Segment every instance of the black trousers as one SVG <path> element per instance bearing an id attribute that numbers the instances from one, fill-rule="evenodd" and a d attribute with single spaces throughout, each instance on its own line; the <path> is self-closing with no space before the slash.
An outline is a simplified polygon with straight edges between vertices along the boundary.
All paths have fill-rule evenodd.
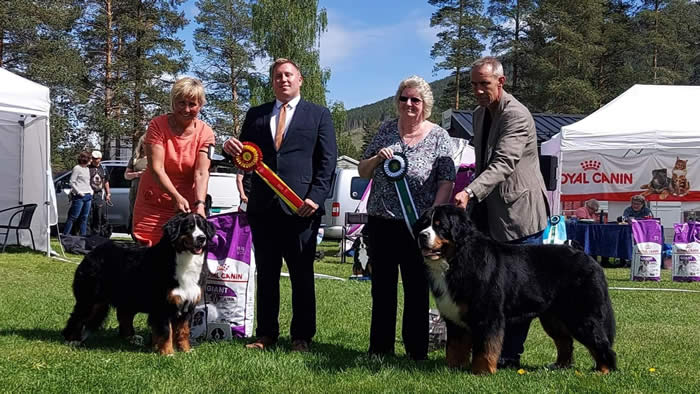
<path id="1" fill-rule="evenodd" d="M 417 244 L 403 220 L 393 220 L 370 216 L 367 228 L 369 240 L 368 249 L 369 257 L 372 264 L 372 308 L 369 352 L 373 354 L 394 354 L 397 311 L 397 294 L 398 274 L 400 269 L 404 293 L 404 299 L 402 323 L 402 336 L 406 352 L 412 359 L 424 359 L 428 353 L 429 305 L 428 284 L 423 259 Z"/>
<path id="2" fill-rule="evenodd" d="M 101 192 L 95 192 L 93 196 L 91 209 L 90 212 L 89 227 L 90 229 L 89 234 L 110 237 L 105 234 L 105 229 L 108 223 L 106 208 L 106 203 Z"/>
<path id="3" fill-rule="evenodd" d="M 257 324 L 256 335 L 277 338 L 280 332 L 279 326 L 280 290 L 279 283 L 283 257 L 289 271 L 292 290 L 292 318 L 290 330 L 291 339 L 311 340 L 316 331 L 316 307 L 313 264 L 315 258 L 317 235 L 321 220 L 321 216 L 315 215 L 309 218 L 302 218 L 296 215 L 286 215 L 278 205 L 274 204 L 269 210 L 263 213 L 249 213 L 248 217 L 253 237 L 257 270 Z"/>

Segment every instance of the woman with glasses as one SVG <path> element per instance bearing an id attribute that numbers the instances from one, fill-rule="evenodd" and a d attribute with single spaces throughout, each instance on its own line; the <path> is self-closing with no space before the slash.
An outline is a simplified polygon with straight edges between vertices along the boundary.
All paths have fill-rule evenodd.
<path id="1" fill-rule="evenodd" d="M 141 244 L 150 246 L 158 242 L 162 236 L 162 225 L 178 212 L 195 212 L 205 217 L 205 202 L 207 191 L 210 161 L 207 155 L 208 146 L 215 143 L 214 133 L 209 125 L 198 119 L 199 111 L 206 102 L 203 84 L 198 80 L 187 76 L 176 81 L 171 90 L 171 112 L 152 119 L 149 125 L 144 142 L 148 159 L 146 171 L 141 175 L 133 211 L 132 236 Z"/>
<path id="2" fill-rule="evenodd" d="M 415 360 L 427 359 L 428 341 L 428 317 L 429 301 L 427 280 L 422 256 L 410 228 L 412 217 L 416 217 L 429 207 L 450 202 L 455 177 L 455 166 L 452 160 L 452 145 L 447 131 L 428 120 L 433 106 L 433 96 L 429 84 L 419 76 L 412 76 L 400 82 L 394 100 L 399 119 L 389 120 L 381 125 L 377 134 L 366 149 L 358 167 L 360 176 L 373 179 L 373 184 L 368 203 L 369 221 L 366 228 L 370 240 L 368 254 L 372 265 L 372 308 L 369 353 L 375 355 L 389 355 L 394 353 L 397 307 L 397 290 L 398 274 L 400 269 L 404 293 L 404 303 L 402 323 L 402 336 L 407 356 Z M 399 160 L 405 164 L 405 174 L 394 166 Z M 408 190 L 410 198 L 405 194 L 396 190 Z"/>
<path id="3" fill-rule="evenodd" d="M 76 220 L 80 220 L 80 224 L 79 235 L 86 236 L 87 232 L 87 224 L 92 201 L 92 195 L 93 191 L 90 182 L 90 172 L 87 165 L 91 162 L 91 155 L 87 152 L 81 152 L 78 157 L 78 164 L 73 168 L 69 182 L 71 189 L 70 197 L 71 203 L 64 229 L 64 235 L 70 235 L 73 224 Z"/>

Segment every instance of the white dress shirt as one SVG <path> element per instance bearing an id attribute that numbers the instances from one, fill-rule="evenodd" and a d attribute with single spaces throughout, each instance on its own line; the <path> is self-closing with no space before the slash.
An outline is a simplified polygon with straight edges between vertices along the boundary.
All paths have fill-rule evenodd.
<path id="1" fill-rule="evenodd" d="M 293 117 L 296 108 L 300 100 L 300 96 L 297 96 L 291 100 L 287 104 L 287 109 L 283 134 L 285 137 L 290 123 Z M 279 116 L 282 104 L 282 102 L 278 100 L 275 100 L 275 103 L 270 121 L 271 137 L 274 143 L 276 133 Z"/>

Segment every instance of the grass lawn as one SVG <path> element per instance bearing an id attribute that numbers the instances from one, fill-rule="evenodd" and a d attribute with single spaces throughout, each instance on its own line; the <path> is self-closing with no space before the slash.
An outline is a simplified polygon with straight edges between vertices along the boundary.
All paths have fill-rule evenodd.
<path id="1" fill-rule="evenodd" d="M 476 376 L 463 372 L 446 369 L 444 350 L 432 352 L 427 362 L 415 363 L 405 359 L 400 337 L 400 323 L 397 329 L 397 357 L 378 359 L 366 357 L 371 310 L 370 282 L 317 280 L 318 331 L 310 354 L 289 353 L 290 287 L 288 278 L 281 278 L 282 301 L 280 320 L 283 336 L 277 350 L 262 352 L 245 350 L 242 341 L 200 344 L 192 353 L 165 357 L 126 343 L 117 337 L 115 316 L 112 312 L 103 331 L 93 335 L 81 349 L 64 346 L 60 333 L 73 306 L 71 283 L 76 264 L 48 259 L 41 254 L 14 247 L 0 257 L 0 392 L 174 392 L 467 392 L 471 393 L 492 392 L 570 392 L 685 393 L 700 392 L 700 293 L 610 290 L 617 320 L 616 349 L 620 370 L 607 376 L 591 372 L 593 362 L 584 347 L 575 343 L 575 369 L 548 372 L 544 367 L 555 360 L 555 347 L 537 321 L 532 326 L 523 358 L 524 371 L 502 370 L 491 376 Z M 628 281 L 628 268 L 606 269 L 610 287 L 667 288 L 700 290 L 700 284 L 671 283 L 668 270 L 663 272 L 663 281 L 659 283 L 637 283 Z M 323 242 L 327 257 L 316 263 L 316 272 L 347 278 L 351 273 L 351 264 L 341 265 L 335 254 L 337 244 Z M 138 333 L 148 338 L 149 332 L 143 314 L 135 321 Z"/>

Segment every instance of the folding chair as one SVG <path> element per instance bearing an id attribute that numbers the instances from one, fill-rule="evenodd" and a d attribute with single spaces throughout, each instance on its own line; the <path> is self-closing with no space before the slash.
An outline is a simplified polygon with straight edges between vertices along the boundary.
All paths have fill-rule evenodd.
<path id="1" fill-rule="evenodd" d="M 37 204 L 25 204 L 0 210 L 0 214 L 7 212 L 15 211 L 10 217 L 7 224 L 0 224 L 0 231 L 4 231 L 0 235 L 6 235 L 3 244 L 2 252 L 4 252 L 8 241 L 10 231 L 14 229 L 16 233 L 17 243 L 20 244 L 19 234 L 19 230 L 28 230 L 30 234 L 32 242 L 32 247 L 36 250 L 35 244 L 32 231 L 30 227 L 35 209 L 37 208 Z M 16 221 L 15 218 L 19 218 Z"/>
<path id="2" fill-rule="evenodd" d="M 368 220 L 368 213 L 350 212 L 346 212 L 345 216 L 345 220 L 341 230 L 341 242 L 340 246 L 341 250 L 341 263 L 345 264 L 346 258 L 345 243 L 348 239 L 352 240 L 349 236 L 349 234 L 355 234 L 358 230 L 359 225 L 367 224 Z"/>

